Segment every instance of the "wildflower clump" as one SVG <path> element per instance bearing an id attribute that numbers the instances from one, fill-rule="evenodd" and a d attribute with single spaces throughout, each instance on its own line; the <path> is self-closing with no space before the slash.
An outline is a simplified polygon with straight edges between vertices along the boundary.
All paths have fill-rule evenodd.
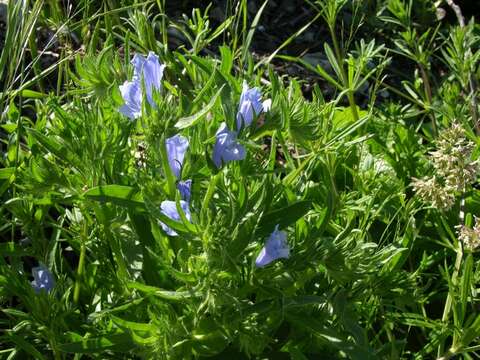
<path id="1" fill-rule="evenodd" d="M 467 187 L 475 181 L 478 173 L 478 161 L 472 161 L 472 155 L 475 144 L 467 139 L 464 128 L 459 123 L 454 123 L 452 126 L 444 131 L 436 142 L 437 146 L 437 150 L 431 152 L 429 156 L 430 163 L 433 165 L 434 173 L 431 177 L 425 177 L 421 179 L 413 178 L 412 184 L 415 192 L 421 199 L 435 208 L 442 210 L 448 210 L 454 205 L 456 194 L 464 192 Z"/>
<path id="2" fill-rule="evenodd" d="M 479 218 L 475 217 L 475 224 L 473 228 L 471 228 L 465 225 L 457 225 L 457 232 L 458 238 L 467 250 L 473 251 L 477 249 L 480 245 L 480 223 Z"/>

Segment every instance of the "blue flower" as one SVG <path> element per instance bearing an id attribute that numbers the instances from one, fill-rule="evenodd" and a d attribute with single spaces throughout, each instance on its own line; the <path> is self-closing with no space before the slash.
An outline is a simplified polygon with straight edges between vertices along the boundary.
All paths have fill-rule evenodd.
<path id="1" fill-rule="evenodd" d="M 30 283 L 37 294 L 42 290 L 48 293 L 53 289 L 55 285 L 55 281 L 53 276 L 51 272 L 43 265 L 38 266 L 32 269 L 32 273 L 34 280 Z"/>
<path id="2" fill-rule="evenodd" d="M 192 180 L 188 179 L 190 180 L 180 181 L 177 184 L 177 188 L 179 191 L 183 200 L 187 202 L 187 203 L 190 202 L 191 192 L 191 188 Z"/>
<path id="3" fill-rule="evenodd" d="M 124 84 L 119 87 L 123 99 L 125 103 L 118 109 L 121 113 L 133 120 L 141 116 L 142 108 L 142 100 L 141 89 L 140 84 L 136 81 L 125 81 Z"/>
<path id="4" fill-rule="evenodd" d="M 177 210 L 175 201 L 170 201 L 166 200 L 161 203 L 161 212 L 168 217 L 173 220 L 177 221 L 181 221 L 181 217 Z M 190 221 L 191 220 L 191 216 L 189 208 L 189 204 L 184 200 L 180 200 L 180 206 L 184 213 L 186 218 Z M 170 228 L 166 225 L 164 223 L 160 222 L 162 228 L 168 235 L 172 236 L 176 236 L 178 235 L 174 230 Z"/>
<path id="5" fill-rule="evenodd" d="M 124 105 L 120 107 L 119 111 L 123 114 L 131 119 L 135 119 L 141 116 L 142 104 L 142 84 L 144 84 L 147 98 L 151 106 L 155 106 L 152 93 L 154 89 L 158 91 L 161 87 L 161 83 L 165 66 L 160 64 L 158 58 L 159 57 L 150 51 L 147 57 L 137 54 L 134 57 L 131 62 L 134 67 L 134 73 L 132 81 L 127 81 L 119 88 L 124 101 Z"/>
<path id="6" fill-rule="evenodd" d="M 236 119 L 237 123 L 237 130 L 239 130 L 243 127 L 248 127 L 252 122 L 255 116 L 259 116 L 263 112 L 269 110 L 270 104 L 269 99 L 262 104 L 261 97 L 261 93 L 258 88 L 254 88 L 250 89 L 245 81 L 243 87 L 242 93 L 240 99 L 239 106 Z"/>
<path id="7" fill-rule="evenodd" d="M 235 160 L 241 160 L 245 158 L 246 154 L 245 148 L 237 141 L 237 133 L 233 131 L 229 131 L 227 127 L 225 122 L 220 125 L 220 126 L 216 134 L 216 142 L 214 146 L 213 153 L 213 162 L 219 169 L 222 165 Z"/>
<path id="8" fill-rule="evenodd" d="M 279 258 L 288 258 L 290 250 L 287 241 L 287 236 L 286 232 L 278 230 L 278 225 L 276 225 L 275 229 L 267 241 L 265 245 L 261 250 L 256 260 L 256 267 L 263 267 L 267 265 L 273 261 Z"/>
<path id="9" fill-rule="evenodd" d="M 134 73 L 133 80 L 139 82 L 143 80 L 144 82 L 147 99 L 151 106 L 155 106 L 152 95 L 153 89 L 157 90 L 161 90 L 161 81 L 163 76 L 165 65 L 161 64 L 160 63 L 157 55 L 150 50 L 146 59 L 143 55 L 135 54 L 135 55 L 131 62 L 134 67 Z"/>
<path id="10" fill-rule="evenodd" d="M 178 134 L 174 136 L 166 139 L 165 142 L 167 152 L 167 156 L 170 167 L 177 179 L 180 178 L 181 169 L 185 155 L 189 145 L 188 139 Z"/>

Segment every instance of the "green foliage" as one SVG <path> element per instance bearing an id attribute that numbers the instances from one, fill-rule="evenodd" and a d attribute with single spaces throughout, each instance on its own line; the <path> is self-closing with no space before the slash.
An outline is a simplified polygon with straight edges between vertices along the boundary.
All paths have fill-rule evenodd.
<path id="1" fill-rule="evenodd" d="M 172 19 L 166 12 L 166 1 L 83 1 L 70 12 L 55 1 L 9 1 L 6 40 L 0 59 L 1 101 L 0 152 L 0 358 L 12 359 L 144 359 L 240 358 L 424 359 L 473 358 L 479 355 L 480 316 L 476 298 L 480 276 L 476 250 L 461 239 L 469 234 L 474 245 L 480 237 L 476 216 L 480 209 L 480 192 L 469 182 L 447 211 L 430 205 L 413 189 L 412 180 L 435 175 L 429 160 L 446 130 L 458 124 L 470 142 L 473 165 L 478 155 L 478 30 L 473 20 L 462 28 L 454 25 L 417 23 L 431 8 L 427 2 L 381 1 L 382 28 L 358 32 L 362 21 L 346 24 L 344 15 L 363 10 L 355 1 L 306 1 L 316 14 L 267 58 L 256 62 L 249 51 L 270 3 L 264 1 L 252 17 L 246 0 L 230 3 L 223 23 L 212 25 L 209 7 Z M 271 110 L 254 115 L 253 124 L 238 132 L 238 140 L 246 150 L 246 158 L 217 168 L 211 159 L 217 130 L 222 121 L 234 130 L 243 83 L 260 88 L 264 100 L 271 99 Z M 140 118 L 131 121 L 117 110 L 124 103 L 118 86 L 133 76 L 132 54 L 154 51 L 166 67 L 161 89 L 153 93 L 155 107 L 145 101 Z M 164 140 L 179 133 L 190 141 L 182 169 L 182 179 L 192 179 L 191 221 L 183 209 L 175 175 L 170 168 Z M 318 39 L 327 59 L 314 65 L 282 51 L 317 20 L 326 23 L 330 37 Z M 276 225 L 286 233 L 291 255 L 261 268 L 254 262 Z M 35 49 L 35 30 L 38 26 L 52 29 L 63 47 L 54 63 L 43 69 L 37 63 L 44 49 Z M 274 60 L 293 61 L 321 79 L 308 99 L 302 94 L 303 79 L 281 75 Z M 43 263 L 57 280 L 52 292 L 34 292 L 30 271 Z M 164 200 L 175 201 L 180 219 L 171 219 L 159 208 Z M 42 79 L 55 72 L 58 86 L 49 89 Z M 75 38 L 81 38 L 81 48 L 74 52 L 69 50 Z M 165 226 L 179 234 L 168 236 Z"/>

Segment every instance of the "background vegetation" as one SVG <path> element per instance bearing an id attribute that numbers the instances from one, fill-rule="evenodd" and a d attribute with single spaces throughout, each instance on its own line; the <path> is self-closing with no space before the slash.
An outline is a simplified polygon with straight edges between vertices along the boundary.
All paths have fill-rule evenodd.
<path id="1" fill-rule="evenodd" d="M 480 132 L 478 98 L 479 58 L 479 27 L 467 3 L 419 0 L 217 1 L 206 7 L 187 1 L 72 1 L 27 0 L 7 2 L 2 8 L 0 76 L 0 359 L 183 359 L 207 357 L 222 359 L 475 359 L 480 355 L 479 267 L 477 249 L 480 244 L 480 194 L 477 181 Z M 271 110 L 256 115 L 253 124 L 239 132 L 238 141 L 246 150 L 246 158 L 217 168 L 212 161 L 216 132 L 222 122 L 234 129 L 243 83 L 261 90 L 263 100 L 271 99 Z M 123 102 L 119 87 L 133 75 L 132 57 L 153 51 L 166 67 L 160 91 L 154 93 L 155 107 L 145 103 L 140 117 L 132 121 L 118 111 Z M 192 179 L 191 220 L 172 221 L 159 210 L 163 200 L 180 202 L 164 141 L 179 133 L 190 141 L 182 169 L 182 179 Z M 277 224 L 286 233 L 291 255 L 258 269 L 254 261 Z M 55 283 L 51 291 L 34 291 L 32 271 L 40 265 L 48 269 Z M 169 237 L 161 222 L 180 234 Z"/>

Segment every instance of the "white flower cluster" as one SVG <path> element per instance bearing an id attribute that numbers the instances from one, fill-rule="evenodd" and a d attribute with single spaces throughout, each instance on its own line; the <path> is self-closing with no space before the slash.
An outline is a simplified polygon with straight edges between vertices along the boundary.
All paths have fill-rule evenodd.
<path id="1" fill-rule="evenodd" d="M 457 228 L 458 240 L 462 242 L 467 250 L 473 251 L 477 249 L 480 245 L 480 223 L 479 218 L 475 217 L 475 224 L 473 228 L 470 228 L 464 225 L 458 225 Z"/>
<path id="2" fill-rule="evenodd" d="M 465 131 L 461 125 L 457 123 L 453 123 L 451 127 L 442 132 L 437 142 L 437 150 L 430 153 L 430 160 L 435 170 L 433 176 L 420 179 L 412 178 L 412 185 L 415 192 L 421 199 L 435 208 L 442 210 L 448 210 L 455 204 L 455 195 L 465 191 L 466 187 L 476 181 L 479 168 L 478 161 L 471 160 L 474 144 L 466 138 Z"/>

